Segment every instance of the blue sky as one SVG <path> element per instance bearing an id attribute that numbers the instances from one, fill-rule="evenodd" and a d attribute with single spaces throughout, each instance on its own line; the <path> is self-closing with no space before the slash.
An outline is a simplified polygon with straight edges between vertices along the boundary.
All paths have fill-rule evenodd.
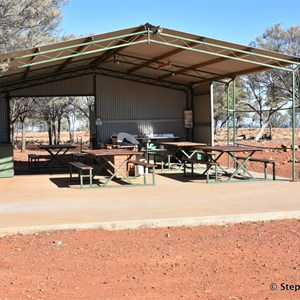
<path id="1" fill-rule="evenodd" d="M 66 35 L 70 34 L 83 35 L 95 34 L 113 31 L 126 28 L 139 26 L 148 22 L 154 25 L 204 36 L 236 43 L 246 45 L 262 34 L 267 28 L 271 27 L 277 23 L 282 23 L 283 28 L 287 28 L 294 25 L 300 25 L 300 0 L 147 0 L 70 0 L 69 4 L 63 8 L 64 19 L 61 25 L 61 34 Z"/>

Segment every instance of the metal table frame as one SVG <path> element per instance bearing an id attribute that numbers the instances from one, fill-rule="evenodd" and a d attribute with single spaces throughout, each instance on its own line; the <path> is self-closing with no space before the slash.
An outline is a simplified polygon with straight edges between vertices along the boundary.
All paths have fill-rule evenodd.
<path id="1" fill-rule="evenodd" d="M 82 152 L 92 156 L 94 160 L 100 167 L 93 175 L 93 177 L 99 174 L 103 170 L 107 171 L 111 175 L 107 178 L 100 179 L 103 183 L 103 187 L 107 186 L 111 181 L 119 175 L 120 177 L 119 179 L 127 181 L 131 185 L 133 184 L 128 175 L 123 173 L 121 170 L 134 155 L 141 155 L 144 153 L 136 151 L 124 149 L 102 149 L 98 150 L 83 150 Z M 116 156 L 120 156 L 124 157 L 124 160 L 120 166 L 117 166 L 112 162 L 112 158 Z M 115 171 L 110 170 L 109 166 L 111 166 Z M 102 162 L 101 157 L 103 160 Z"/>
<path id="2" fill-rule="evenodd" d="M 239 174 L 241 170 L 249 176 L 249 180 L 257 180 L 246 167 L 246 164 L 251 157 L 258 151 L 263 151 L 263 149 L 257 147 L 249 146 L 250 147 L 244 146 L 238 146 L 229 145 L 225 146 L 202 146 L 196 147 L 200 150 L 206 155 L 210 161 L 217 162 L 223 154 L 228 154 L 233 160 L 235 167 L 234 173 L 231 173 L 226 170 L 220 165 L 217 167 L 227 175 L 230 175 L 226 181 L 230 181 Z M 236 153 L 240 152 L 248 153 L 244 160 L 240 160 L 236 159 Z M 211 168 L 210 166 L 204 173 L 208 172 Z M 214 152 L 219 152 L 219 154 L 215 156 Z"/>
<path id="3" fill-rule="evenodd" d="M 62 161 L 62 157 L 71 149 L 77 148 L 75 147 L 77 146 L 70 144 L 59 144 L 57 145 L 41 145 L 40 144 L 39 149 L 43 149 L 47 151 L 50 155 L 50 159 L 43 168 L 64 168 L 68 169 L 68 166 Z"/>
<path id="4" fill-rule="evenodd" d="M 198 150 L 197 148 L 203 146 L 207 144 L 201 143 L 184 141 L 180 141 L 182 142 L 163 142 L 159 144 L 162 145 L 172 152 L 174 158 L 175 157 L 176 158 L 180 165 L 180 167 L 183 167 L 184 162 L 177 157 L 176 154 L 183 154 L 183 156 L 188 158 L 192 158 L 193 156 Z"/>

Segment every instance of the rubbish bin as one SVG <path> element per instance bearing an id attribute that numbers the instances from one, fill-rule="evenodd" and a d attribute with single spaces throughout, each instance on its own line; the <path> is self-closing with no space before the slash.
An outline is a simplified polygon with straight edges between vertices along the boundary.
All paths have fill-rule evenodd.
<path id="1" fill-rule="evenodd" d="M 205 161 L 209 160 L 208 159 L 208 158 L 206 154 L 201 152 L 196 152 L 193 156 L 192 158 L 195 159 Z"/>
<path id="2" fill-rule="evenodd" d="M 137 165 L 137 176 L 140 176 L 144 175 L 144 167 L 139 165 Z M 147 162 L 146 161 L 145 159 L 139 159 L 139 161 L 143 162 Z M 145 174 L 148 174 L 148 168 L 145 168 Z"/>

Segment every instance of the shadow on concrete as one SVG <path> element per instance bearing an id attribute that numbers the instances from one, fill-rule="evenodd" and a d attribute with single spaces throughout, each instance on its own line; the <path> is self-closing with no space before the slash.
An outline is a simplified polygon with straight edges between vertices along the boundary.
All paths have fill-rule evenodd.
<path id="1" fill-rule="evenodd" d="M 80 182 L 78 177 L 74 174 L 72 179 L 70 182 L 70 178 L 67 174 L 66 177 L 54 177 L 48 179 L 59 188 L 80 188 Z M 110 182 L 109 187 L 118 186 L 130 186 L 130 184 L 129 183 L 117 178 L 115 178 Z M 92 180 L 93 189 L 94 188 L 95 188 L 103 186 L 103 182 L 98 178 Z M 84 189 L 85 188 L 89 188 L 89 179 L 88 177 L 84 177 L 83 184 Z"/>
<path id="2" fill-rule="evenodd" d="M 202 182 L 206 183 L 206 175 L 197 174 L 184 176 L 184 175 L 182 172 L 178 173 L 173 173 L 167 172 L 169 173 L 159 173 L 156 175 L 161 176 L 162 176 L 167 178 L 179 181 L 183 183 L 194 182 L 192 181 L 198 180 Z"/>

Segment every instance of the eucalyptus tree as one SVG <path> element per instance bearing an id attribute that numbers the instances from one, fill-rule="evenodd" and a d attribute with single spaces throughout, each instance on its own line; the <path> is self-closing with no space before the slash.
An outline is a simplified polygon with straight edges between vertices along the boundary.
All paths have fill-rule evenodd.
<path id="1" fill-rule="evenodd" d="M 25 98 L 21 97 L 23 98 L 12 98 L 10 101 L 10 111 L 9 109 L 11 129 L 10 131 L 11 133 L 11 139 L 14 146 L 14 140 L 15 130 L 17 126 L 16 125 L 18 121 L 21 123 L 22 131 L 22 144 L 21 149 L 23 153 L 25 149 L 25 134 L 26 122 L 28 119 L 33 117 L 34 110 L 35 104 L 35 98 Z"/>
<path id="2" fill-rule="evenodd" d="M 0 0 L 0 53 L 3 53 L 17 51 L 26 48 L 34 47 L 54 41 L 59 31 L 59 25 L 62 19 L 62 14 L 61 10 L 63 6 L 67 4 L 69 0 Z"/>
<path id="3" fill-rule="evenodd" d="M 69 97 L 69 103 L 65 111 L 65 118 L 67 119 L 69 132 L 69 137 L 71 142 L 73 142 L 74 141 L 75 129 L 76 124 L 80 124 L 87 129 L 88 129 L 89 122 L 91 118 L 91 114 L 94 109 L 94 97 L 92 96 L 85 96 L 81 97 Z"/>
<path id="4" fill-rule="evenodd" d="M 61 10 L 62 6 L 67 4 L 69 0 L 0 0 L 0 53 L 6 53 L 28 48 L 40 46 L 57 40 L 57 35 L 59 31 L 59 25 L 62 19 L 62 14 Z M 29 111 L 32 110 L 32 104 L 35 99 L 29 98 L 21 98 L 10 101 L 12 132 L 14 132 L 13 126 L 19 121 L 25 125 L 25 122 L 29 115 Z M 4 71 L 7 66 L 1 64 L 0 70 Z M 22 149 L 26 146 L 23 140 Z"/>
<path id="5" fill-rule="evenodd" d="M 258 140 L 263 133 L 264 128 L 272 126 L 272 118 L 281 111 L 288 113 L 292 97 L 292 77 L 290 72 L 277 69 L 272 69 L 272 70 L 251 75 L 244 77 L 248 96 L 248 100 L 247 104 L 250 110 L 254 111 L 259 123 L 261 130 L 256 139 Z M 273 27 L 266 29 L 265 33 L 261 36 L 257 37 L 255 41 L 250 44 L 251 46 L 267 50 L 284 53 L 289 55 L 300 56 L 300 26 L 293 26 L 286 29 L 281 28 L 281 24 L 275 24 Z"/>
<path id="6" fill-rule="evenodd" d="M 220 128 L 224 128 L 228 123 L 232 124 L 232 119 L 233 117 L 231 111 L 233 107 L 233 91 L 230 85 L 227 85 L 223 83 L 216 82 L 214 85 L 214 119 L 215 129 Z M 247 116 L 247 112 L 245 110 L 245 103 L 247 95 L 244 86 L 242 78 L 236 78 L 236 89 L 235 93 L 236 101 L 236 114 L 237 128 L 243 125 L 244 120 Z"/>
<path id="7" fill-rule="evenodd" d="M 47 124 L 47 127 L 49 142 L 50 145 L 55 144 L 60 144 L 60 137 L 61 127 L 62 121 L 65 116 L 69 102 L 69 97 L 43 97 L 38 99 L 39 107 L 37 114 L 37 119 Z"/>

